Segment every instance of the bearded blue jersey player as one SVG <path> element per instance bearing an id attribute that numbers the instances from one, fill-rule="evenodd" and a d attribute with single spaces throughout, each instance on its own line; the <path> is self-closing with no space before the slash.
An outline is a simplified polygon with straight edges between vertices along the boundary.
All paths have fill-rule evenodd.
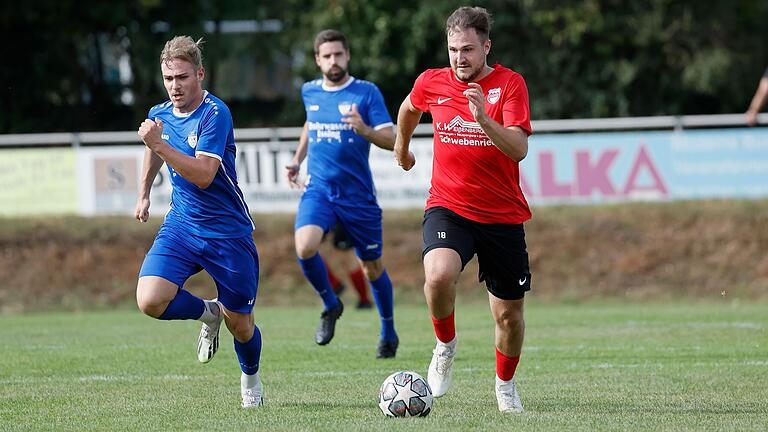
<path id="1" fill-rule="evenodd" d="M 287 180 L 297 187 L 300 164 L 308 156 L 308 176 L 295 220 L 295 247 L 302 270 L 323 301 L 324 307 L 314 341 L 320 345 L 327 345 L 334 336 L 336 323 L 345 308 L 330 285 L 324 263 L 318 252 L 323 236 L 338 223 L 345 229 L 369 280 L 381 320 L 381 331 L 376 358 L 394 358 L 399 342 L 394 325 L 392 284 L 382 262 L 382 212 L 377 202 L 372 176 L 368 160 L 371 143 L 386 150 L 392 150 L 394 145 L 393 124 L 379 89 L 373 83 L 356 79 L 348 74 L 347 68 L 350 57 L 347 41 L 343 33 L 335 30 L 324 30 L 317 35 L 314 42 L 315 60 L 323 74 L 323 78 L 303 84 L 302 92 L 307 118 L 294 158 L 286 167 Z"/>
<path id="2" fill-rule="evenodd" d="M 137 304 L 143 313 L 161 320 L 199 320 L 203 323 L 198 342 L 198 361 L 208 363 L 217 351 L 220 324 L 223 320 L 234 337 L 234 346 L 242 372 L 240 381 L 243 408 L 262 406 L 263 396 L 262 384 L 258 373 L 261 349 L 261 333 L 253 322 L 252 312 L 258 284 L 258 255 L 252 236 L 254 225 L 238 185 L 235 170 L 235 147 L 232 117 L 226 105 L 201 87 L 205 75 L 199 43 L 186 36 L 177 36 L 166 43 L 161 55 L 161 68 L 164 84 L 170 100 L 153 107 L 137 132 L 146 146 L 135 218 L 143 222 L 149 219 L 150 189 L 163 162 L 167 164 L 173 189 L 170 209 L 142 265 L 137 286 Z M 206 301 L 183 289 L 186 279 L 204 269 L 216 283 L 218 296 L 216 300 Z"/>

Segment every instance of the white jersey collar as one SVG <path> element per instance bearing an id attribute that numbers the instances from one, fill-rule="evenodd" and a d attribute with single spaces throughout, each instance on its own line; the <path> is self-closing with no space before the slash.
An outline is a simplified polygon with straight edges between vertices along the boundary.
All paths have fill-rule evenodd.
<path id="1" fill-rule="evenodd" d="M 352 84 L 352 83 L 355 79 L 354 77 L 350 76 L 348 80 L 343 85 L 339 86 L 326 86 L 324 79 L 323 78 L 322 86 L 323 90 L 331 92 L 339 91 L 344 89 L 350 85 Z"/>
<path id="2" fill-rule="evenodd" d="M 186 113 L 182 113 L 178 111 L 175 107 L 172 110 L 172 112 L 175 117 L 184 118 L 189 117 L 203 105 L 205 100 L 208 95 L 209 94 L 207 90 L 204 90 L 203 95 L 203 97 L 200 104 L 193 111 Z"/>

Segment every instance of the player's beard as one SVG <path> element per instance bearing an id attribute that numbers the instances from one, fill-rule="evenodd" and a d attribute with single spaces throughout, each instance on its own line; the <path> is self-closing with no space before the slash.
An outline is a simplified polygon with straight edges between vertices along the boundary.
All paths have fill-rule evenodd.
<path id="1" fill-rule="evenodd" d="M 325 77 L 330 81 L 334 83 L 337 83 L 341 81 L 345 78 L 347 74 L 347 70 L 342 68 L 338 66 L 333 66 L 325 73 Z"/>
<path id="2" fill-rule="evenodd" d="M 471 82 L 475 80 L 482 72 L 484 68 L 484 64 L 472 70 L 467 75 L 467 69 L 462 69 L 462 75 L 459 75 L 459 70 L 458 65 L 454 70 L 455 75 L 460 81 L 465 82 Z"/>

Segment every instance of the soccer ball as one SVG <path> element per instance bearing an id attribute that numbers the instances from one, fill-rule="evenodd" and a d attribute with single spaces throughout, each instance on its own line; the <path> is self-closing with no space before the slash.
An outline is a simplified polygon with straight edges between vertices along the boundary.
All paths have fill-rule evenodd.
<path id="1" fill-rule="evenodd" d="M 379 396 L 379 406 L 381 410 L 386 416 L 395 417 L 422 417 L 426 416 L 430 413 L 433 402 L 433 397 L 431 389 L 424 378 L 417 373 L 410 371 L 400 371 L 394 373 L 386 378 L 380 387 Z"/>

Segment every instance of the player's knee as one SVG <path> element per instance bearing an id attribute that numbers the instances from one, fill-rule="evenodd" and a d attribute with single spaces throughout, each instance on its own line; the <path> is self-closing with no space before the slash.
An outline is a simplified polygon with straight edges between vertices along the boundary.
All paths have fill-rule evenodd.
<path id="1" fill-rule="evenodd" d="M 156 318 L 162 314 L 167 306 L 167 302 L 163 302 L 155 296 L 145 291 L 137 290 L 137 305 L 141 312 L 149 316 Z"/>
<path id="2" fill-rule="evenodd" d="M 374 281 L 378 279 L 382 275 L 384 271 L 384 267 L 380 260 L 374 261 L 363 261 L 363 268 L 365 275 L 369 281 Z"/>
<path id="3" fill-rule="evenodd" d="M 297 256 L 301 259 L 307 259 L 312 257 L 318 253 L 319 247 L 317 246 L 305 243 L 296 243 L 296 252 Z"/>
<path id="4" fill-rule="evenodd" d="M 432 269 L 425 272 L 425 290 L 441 290 L 451 288 L 456 279 L 453 273 L 446 271 L 442 271 L 439 269 Z"/>
<path id="5" fill-rule="evenodd" d="M 497 327 L 502 330 L 511 331 L 524 328 L 524 320 L 522 310 L 515 308 L 508 308 L 495 314 L 495 319 Z"/>
<path id="6" fill-rule="evenodd" d="M 227 320 L 227 326 L 235 339 L 242 343 L 248 342 L 252 338 L 254 331 L 254 326 L 252 317 L 250 315 L 238 314 Z"/>

